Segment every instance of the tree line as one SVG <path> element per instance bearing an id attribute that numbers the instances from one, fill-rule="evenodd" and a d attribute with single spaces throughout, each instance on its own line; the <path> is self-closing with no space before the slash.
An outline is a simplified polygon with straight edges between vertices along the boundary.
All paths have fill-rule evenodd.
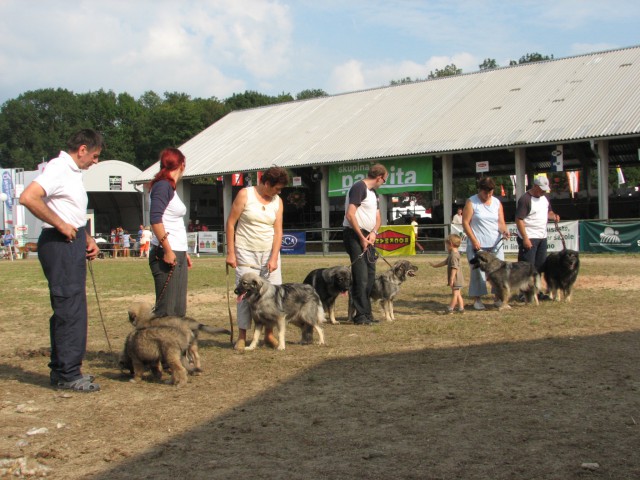
<path id="1" fill-rule="evenodd" d="M 216 98 L 191 98 L 188 94 L 166 91 L 162 97 L 153 91 L 146 92 L 137 99 L 127 93 L 116 94 L 112 91 L 99 90 L 94 92 L 77 94 L 65 89 L 40 89 L 26 92 L 13 99 L 6 101 L 0 108 L 0 167 L 5 168 L 22 168 L 26 170 L 35 170 L 38 164 L 55 157 L 64 146 L 64 141 L 75 131 L 82 128 L 93 128 L 104 134 L 106 145 L 101 157 L 105 159 L 116 159 L 132 164 L 141 169 L 145 169 L 157 161 L 157 155 L 163 148 L 182 144 L 224 116 L 231 111 L 323 96 L 328 94 L 321 89 L 303 90 L 294 97 L 286 92 L 276 96 L 269 96 L 253 91 L 235 94 L 223 101 Z"/>

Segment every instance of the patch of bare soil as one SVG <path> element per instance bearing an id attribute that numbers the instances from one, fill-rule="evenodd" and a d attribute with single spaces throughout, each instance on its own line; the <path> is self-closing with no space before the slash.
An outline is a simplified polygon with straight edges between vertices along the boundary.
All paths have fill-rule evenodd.
<path id="1" fill-rule="evenodd" d="M 202 336 L 200 350 L 206 371 L 181 388 L 150 381 L 135 384 L 119 371 L 103 337 L 100 323 L 92 320 L 85 371 L 97 374 L 103 391 L 87 395 L 52 390 L 48 385 L 46 328 L 25 345 L 18 329 L 1 330 L 12 337 L 17 347 L 0 353 L 0 425 L 0 468 L 3 478 L 118 479 L 146 478 L 383 479 L 640 479 L 640 347 L 640 326 L 633 299 L 640 288 L 636 275 L 623 282 L 589 270 L 588 260 L 571 304 L 544 302 L 537 308 L 515 303 L 511 311 L 468 311 L 464 315 L 438 316 L 449 297 L 440 269 L 433 274 L 426 259 L 420 259 L 420 276 L 409 280 L 396 303 L 396 320 L 367 327 L 346 324 L 325 326 L 327 347 L 298 345 L 299 331 L 290 327 L 284 353 L 263 346 L 252 352 L 235 354 L 225 336 Z M 190 313 L 212 325 L 227 326 L 225 287 L 190 294 Z M 119 350 L 129 328 L 119 312 L 107 323 L 114 349 Z M 132 296 L 104 309 L 122 311 Z M 343 321 L 347 306 L 340 298 L 337 311 Z M 303 277 L 310 265 L 304 264 L 295 275 Z"/>

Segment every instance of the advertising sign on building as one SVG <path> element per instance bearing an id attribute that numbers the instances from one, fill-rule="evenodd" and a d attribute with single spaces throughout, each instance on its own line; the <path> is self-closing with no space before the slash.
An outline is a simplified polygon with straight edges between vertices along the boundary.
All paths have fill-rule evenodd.
<path id="1" fill-rule="evenodd" d="M 122 176 L 109 176 L 109 190 L 114 191 L 122 191 Z"/>
<path id="2" fill-rule="evenodd" d="M 375 241 L 375 246 L 378 252 L 384 256 L 392 256 L 415 255 L 415 231 L 413 226 L 409 225 L 390 225 L 381 227 Z"/>
<path id="3" fill-rule="evenodd" d="M 218 232 L 211 231 L 207 232 L 201 232 L 197 232 L 198 236 L 198 253 L 209 253 L 218 254 Z"/>
<path id="4" fill-rule="evenodd" d="M 306 252 L 306 233 L 303 231 L 297 231 L 293 232 L 284 232 L 282 240 L 280 252 L 283 254 L 300 254 L 304 255 Z"/>
<path id="5" fill-rule="evenodd" d="M 433 191 L 433 157 L 415 157 L 407 159 L 387 160 L 379 162 L 387 168 L 389 174 L 386 182 L 377 190 L 379 194 L 390 194 L 419 191 Z M 345 196 L 354 183 L 365 178 L 370 167 L 374 162 L 359 162 L 361 163 L 343 164 L 329 167 L 329 197 Z"/>

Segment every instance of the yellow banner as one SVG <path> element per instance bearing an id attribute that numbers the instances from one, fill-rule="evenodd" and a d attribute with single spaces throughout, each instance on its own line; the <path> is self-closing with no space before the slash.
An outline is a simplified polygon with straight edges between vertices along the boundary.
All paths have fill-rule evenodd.
<path id="1" fill-rule="evenodd" d="M 400 256 L 415 255 L 415 234 L 413 226 L 409 225 L 390 225 L 380 227 L 375 244 L 378 253 L 384 256 Z"/>

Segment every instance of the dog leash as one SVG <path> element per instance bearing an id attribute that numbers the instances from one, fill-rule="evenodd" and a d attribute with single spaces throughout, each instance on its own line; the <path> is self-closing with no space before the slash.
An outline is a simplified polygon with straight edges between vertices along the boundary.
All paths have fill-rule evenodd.
<path id="1" fill-rule="evenodd" d="M 226 268 L 226 277 L 227 293 L 226 291 L 228 311 L 230 327 L 230 342 L 233 347 L 234 344 L 233 339 L 234 335 L 233 318 L 231 310 L 230 301 L 230 291 L 229 276 L 230 278 L 229 271 L 229 266 L 227 263 Z"/>
<path id="2" fill-rule="evenodd" d="M 567 250 L 565 239 L 559 227 L 559 224 L 557 220 L 557 215 L 556 218 L 554 222 L 556 230 L 559 235 L 560 236 L 563 247 L 563 250 Z"/>
<path id="3" fill-rule="evenodd" d="M 88 265 L 92 282 L 94 289 L 96 300 L 101 321 L 111 356 L 115 359 L 115 357 L 109 338 L 101 308 L 98 294 L 94 275 L 92 265 L 92 260 L 87 260 Z"/>
<path id="4" fill-rule="evenodd" d="M 169 273 L 158 298 L 157 297 L 156 303 L 152 311 L 155 311 L 166 290 L 166 289 L 173 274 L 176 266 L 175 262 L 173 265 L 172 263 Z M 163 261 L 157 257 L 156 258 L 161 261 Z"/>

